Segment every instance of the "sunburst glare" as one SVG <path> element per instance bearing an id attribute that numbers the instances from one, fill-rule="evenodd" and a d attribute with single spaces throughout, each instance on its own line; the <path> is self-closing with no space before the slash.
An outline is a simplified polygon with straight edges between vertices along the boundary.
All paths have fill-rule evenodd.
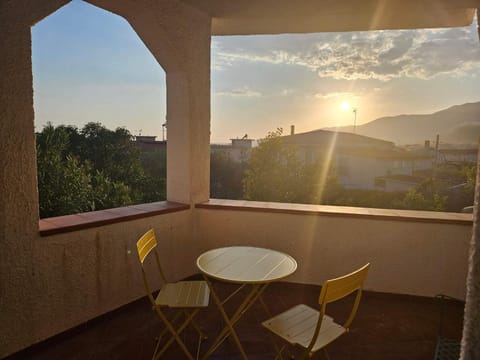
<path id="1" fill-rule="evenodd" d="M 340 107 L 342 111 L 346 111 L 350 109 L 351 107 L 349 102 L 345 101 L 343 101 L 340 106 Z"/>

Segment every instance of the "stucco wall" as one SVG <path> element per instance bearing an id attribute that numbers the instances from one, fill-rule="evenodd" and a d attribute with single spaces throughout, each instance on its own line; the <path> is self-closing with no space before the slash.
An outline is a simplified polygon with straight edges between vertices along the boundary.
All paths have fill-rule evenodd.
<path id="1" fill-rule="evenodd" d="M 372 265 L 366 285 L 367 289 L 376 291 L 428 296 L 443 293 L 459 298 L 465 298 L 466 273 L 468 264 L 468 246 L 471 234 L 471 226 L 435 223 L 403 221 L 381 220 L 377 217 L 371 219 L 313 215 L 298 215 L 278 213 L 250 212 L 246 211 L 197 209 L 196 218 L 198 237 L 204 251 L 211 248 L 230 245 L 249 245 L 271 248 L 289 253 L 298 261 L 298 271 L 287 281 L 318 284 L 329 278 L 336 277 L 351 271 L 368 262 Z"/>
<path id="2" fill-rule="evenodd" d="M 0 358 L 129 302 L 143 295 L 133 244 L 136 238 L 150 227 L 156 228 L 162 237 L 162 243 L 168 256 L 166 266 L 175 280 L 192 274 L 196 251 L 190 211 L 165 215 L 56 236 L 40 238 L 38 234 L 38 202 L 36 169 L 30 27 L 66 3 L 67 0 L 36 1 L 32 0 L 7 1 L 0 3 L 0 47 L 2 51 L 0 58 L 0 297 Z M 169 170 L 168 198 L 189 202 L 208 200 L 209 129 L 210 19 L 196 10 L 172 1 L 138 3 L 126 0 L 121 2 L 98 0 L 99 5 L 118 7 L 118 13 L 127 15 L 128 20 L 167 72 L 169 136 Z"/>
<path id="3" fill-rule="evenodd" d="M 45 3 L 30 7 L 31 1 L 3 1 L 0 6 L 0 47 L 2 51 L 0 58 L 0 211 L 0 317 L 2 325 L 0 329 L 0 357 L 28 343 L 33 334 L 30 324 L 34 311 L 32 307 L 35 301 L 32 291 L 32 259 L 34 252 L 33 242 L 36 234 L 35 220 L 38 224 L 38 207 L 35 166 L 35 150 L 33 116 L 33 101 L 30 32 L 30 24 L 35 22 L 50 11 Z M 48 5 L 60 6 L 64 1 L 51 1 Z"/>
<path id="4" fill-rule="evenodd" d="M 162 215 L 69 233 L 34 239 L 33 250 L 33 264 L 30 282 L 31 291 L 35 296 L 31 321 L 33 342 L 37 341 L 128 303 L 145 295 L 136 248 L 136 241 L 148 228 L 154 228 L 158 238 L 160 257 L 168 279 L 175 280 L 188 276 L 195 272 L 194 264 L 199 251 L 192 240 L 191 227 L 191 210 Z M 158 287 L 158 274 L 152 266 L 152 274 L 157 276 L 154 284 Z"/>
<path id="5" fill-rule="evenodd" d="M 2 323 L 12 325 L 0 327 L 0 357 L 42 340 L 128 303 L 145 295 L 135 244 L 137 239 L 149 228 L 154 228 L 158 236 L 160 256 L 168 279 L 174 281 L 195 273 L 195 260 L 200 250 L 192 238 L 192 227 L 191 210 L 184 211 L 79 231 L 46 237 L 32 236 L 29 240 L 29 257 L 23 252 L 15 259 L 5 260 L 10 269 L 2 272 Z M 159 287 L 158 278 L 153 281 L 155 287 Z M 20 237 L 12 240 L 19 241 Z"/>

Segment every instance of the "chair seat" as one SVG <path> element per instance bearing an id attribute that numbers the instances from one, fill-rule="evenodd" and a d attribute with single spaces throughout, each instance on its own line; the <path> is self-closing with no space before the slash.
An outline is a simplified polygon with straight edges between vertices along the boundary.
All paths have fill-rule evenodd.
<path id="1" fill-rule="evenodd" d="M 270 319 L 263 322 L 262 325 L 291 344 L 299 345 L 305 348 L 308 348 L 314 333 L 318 321 L 319 313 L 318 311 L 304 304 L 300 304 Z M 311 351 L 314 352 L 324 347 L 337 338 L 346 332 L 346 329 L 333 321 L 331 317 L 325 315 L 322 321 L 321 328 L 317 340 Z"/>
<path id="2" fill-rule="evenodd" d="M 163 286 L 156 297 L 155 302 L 158 306 L 162 306 L 174 308 L 202 307 L 206 307 L 208 306 L 210 291 L 206 282 L 204 281 L 183 281 L 175 283 L 168 283 Z"/>

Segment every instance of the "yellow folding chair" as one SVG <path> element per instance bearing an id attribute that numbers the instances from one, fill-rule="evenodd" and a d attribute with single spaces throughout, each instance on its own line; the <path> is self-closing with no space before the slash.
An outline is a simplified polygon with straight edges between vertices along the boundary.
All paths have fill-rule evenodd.
<path id="1" fill-rule="evenodd" d="M 277 335 L 290 344 L 296 346 L 301 346 L 304 350 L 300 358 L 304 359 L 311 356 L 322 348 L 327 359 L 329 358 L 325 347 L 340 336 L 349 331 L 349 327 L 355 316 L 361 299 L 363 284 L 366 278 L 370 264 L 366 264 L 365 266 L 347 275 L 335 279 L 327 280 L 322 287 L 319 298 L 320 311 L 303 304 L 298 305 L 262 323 L 263 326 L 273 333 Z M 355 292 L 357 292 L 349 317 L 343 325 L 337 324 L 333 319 L 325 314 L 327 304 L 343 298 Z M 285 348 L 285 345 L 281 347 L 276 346 L 277 358 L 283 359 L 282 353 Z"/>
<path id="2" fill-rule="evenodd" d="M 157 242 L 153 228 L 142 236 L 137 242 L 137 250 L 142 269 L 143 279 L 147 295 L 151 303 L 153 308 L 165 325 L 165 327 L 159 336 L 152 359 L 159 359 L 169 346 L 170 346 L 175 340 L 184 352 L 188 359 L 194 360 L 194 358 L 179 335 L 191 324 L 199 334 L 199 342 L 205 337 L 198 326 L 193 319 L 200 309 L 208 306 L 210 293 L 209 289 L 205 281 L 182 281 L 174 283 L 168 283 L 164 274 L 156 248 Z M 144 263 L 148 255 L 152 253 L 152 249 L 162 282 L 162 286 L 156 297 L 154 297 L 147 279 Z M 178 310 L 169 319 L 161 309 L 168 308 Z M 163 336 L 170 331 L 171 337 L 160 347 Z M 183 322 L 178 323 L 180 319 L 184 316 Z M 198 358 L 199 352 L 198 348 L 196 357 Z"/>

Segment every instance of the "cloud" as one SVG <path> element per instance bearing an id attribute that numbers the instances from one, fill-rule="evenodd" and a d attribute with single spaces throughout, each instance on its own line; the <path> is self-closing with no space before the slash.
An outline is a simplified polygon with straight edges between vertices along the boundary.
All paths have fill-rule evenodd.
<path id="1" fill-rule="evenodd" d="M 356 95 L 350 92 L 333 92 L 329 93 L 318 93 L 313 96 L 316 98 L 323 99 L 342 98 L 353 98 L 357 97 Z"/>
<path id="2" fill-rule="evenodd" d="M 259 92 L 255 91 L 252 90 L 247 87 L 242 87 L 240 88 L 233 89 L 222 91 L 216 92 L 216 95 L 222 96 L 241 97 L 260 97 L 263 95 Z"/>
<path id="3" fill-rule="evenodd" d="M 294 89 L 283 89 L 280 93 L 281 96 L 288 96 L 292 95 L 296 93 L 296 90 Z"/>
<path id="4" fill-rule="evenodd" d="M 402 77 L 429 79 L 442 74 L 446 74 L 457 77 L 464 75 L 470 70 L 480 66 L 480 47 L 474 23 L 468 28 L 355 32 L 294 35 L 256 36 L 214 39 L 214 63 L 221 69 L 240 63 L 254 63 L 285 64 L 306 67 L 311 71 L 317 73 L 319 77 L 343 80 L 374 79 L 384 81 Z"/>

